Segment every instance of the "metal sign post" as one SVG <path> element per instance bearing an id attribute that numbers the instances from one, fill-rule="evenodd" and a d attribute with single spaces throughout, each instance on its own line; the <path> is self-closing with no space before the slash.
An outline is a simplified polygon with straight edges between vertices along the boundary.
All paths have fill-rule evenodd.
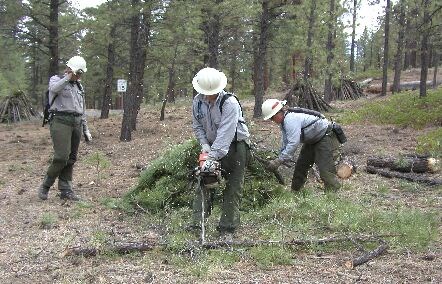
<path id="1" fill-rule="evenodd" d="M 124 96 L 127 89 L 127 80 L 123 79 L 118 79 L 117 82 L 117 92 L 122 93 L 121 96 L 121 102 L 123 110 L 124 110 Z"/>

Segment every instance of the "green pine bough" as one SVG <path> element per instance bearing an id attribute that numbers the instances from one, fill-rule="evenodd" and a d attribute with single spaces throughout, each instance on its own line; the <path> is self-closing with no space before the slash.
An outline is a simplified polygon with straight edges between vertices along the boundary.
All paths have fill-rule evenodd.
<path id="1" fill-rule="evenodd" d="M 186 206 L 190 207 L 194 196 L 194 191 L 196 187 L 196 178 L 192 175 L 193 171 L 197 166 L 198 155 L 200 151 L 200 146 L 194 138 L 167 150 L 162 156 L 155 160 L 153 160 L 146 170 L 142 172 L 138 184 L 127 196 L 132 203 L 140 206 L 150 212 L 155 213 L 168 209 L 178 208 Z M 259 162 L 251 160 L 247 168 L 241 209 L 245 211 L 263 206 L 271 198 L 280 195 L 284 190 L 273 175 L 265 170 Z M 222 190 L 224 185 L 221 182 L 215 193 L 215 205 L 220 203 L 222 199 Z"/>

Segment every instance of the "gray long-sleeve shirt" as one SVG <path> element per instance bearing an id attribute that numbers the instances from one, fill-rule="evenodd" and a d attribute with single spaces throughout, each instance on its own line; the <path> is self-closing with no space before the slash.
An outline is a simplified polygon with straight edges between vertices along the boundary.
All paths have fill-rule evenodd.
<path id="1" fill-rule="evenodd" d="M 212 105 L 207 101 L 204 95 L 199 94 L 193 99 L 192 111 L 193 115 L 192 117 L 194 133 L 200 144 L 207 144 L 211 145 L 211 150 L 208 155 L 211 158 L 218 160 L 224 157 L 228 153 L 230 145 L 235 138 L 235 133 L 237 133 L 237 141 L 248 141 L 250 135 L 243 116 L 242 113 L 241 108 L 236 98 L 232 96 L 226 99 L 222 107 L 222 114 L 220 108 L 221 98 L 227 94 L 223 91 L 218 96 L 214 104 Z"/>
<path id="2" fill-rule="evenodd" d="M 306 114 L 302 113 L 286 112 L 284 120 L 280 126 L 282 134 L 282 145 L 280 150 L 279 159 L 284 161 L 285 160 L 291 160 L 297 148 L 300 143 L 313 144 L 318 142 L 325 134 L 330 123 L 326 118 L 320 119 L 313 115 Z"/>
<path id="3" fill-rule="evenodd" d="M 50 78 L 49 85 L 49 101 L 50 103 L 56 94 L 57 96 L 50 108 L 50 112 L 62 112 L 73 113 L 82 115 L 82 120 L 86 126 L 85 105 L 84 90 L 80 89 L 76 83 L 71 83 L 67 76 L 61 78 L 56 75 Z"/>

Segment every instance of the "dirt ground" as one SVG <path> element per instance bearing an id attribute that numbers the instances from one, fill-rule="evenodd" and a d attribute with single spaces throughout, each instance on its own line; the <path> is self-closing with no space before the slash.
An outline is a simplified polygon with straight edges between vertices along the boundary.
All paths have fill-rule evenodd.
<path id="1" fill-rule="evenodd" d="M 440 242 L 428 248 L 426 252 L 397 252 L 392 250 L 368 263 L 350 270 L 342 264 L 353 256 L 348 252 L 317 255 L 305 253 L 293 255 L 294 264 L 289 266 L 278 266 L 268 269 L 261 269 L 249 261 L 241 261 L 226 271 L 222 269 L 203 279 L 196 279 L 173 266 L 159 253 L 155 251 L 135 255 L 116 257 L 100 256 L 88 258 L 63 255 L 66 248 L 98 242 L 104 235 L 116 242 L 143 241 L 158 241 L 161 233 L 147 221 L 145 214 L 127 215 L 104 204 L 106 199 L 121 197 L 137 183 L 139 171 L 135 165 L 147 165 L 168 147 L 192 137 L 189 100 L 173 106 L 168 106 L 165 121 L 160 122 L 158 107 L 150 110 L 144 109 L 140 112 L 136 131 L 131 142 L 119 142 L 121 115 L 114 115 L 109 120 L 89 119 L 93 140 L 90 144 L 82 143 L 74 174 L 75 189 L 83 201 L 75 203 L 60 201 L 56 188 L 52 188 L 47 202 L 37 198 L 37 188 L 42 180 L 52 153 L 52 146 L 48 129 L 42 128 L 39 121 L 0 126 L 0 283 L 236 283 L 442 283 L 442 246 Z M 350 185 L 354 191 L 343 190 L 338 193 L 341 198 L 357 199 L 366 197 L 373 198 L 374 203 L 388 206 L 389 202 L 401 202 L 406 206 L 428 210 L 442 210 L 442 189 L 420 185 L 414 189 L 405 190 L 402 181 L 367 174 L 363 171 L 366 158 L 371 155 L 414 153 L 416 144 L 416 130 L 367 124 L 344 125 L 349 140 L 343 151 L 355 160 L 359 166 L 358 173 L 342 183 Z M 279 130 L 276 126 L 264 121 L 250 119 L 254 104 L 243 101 L 254 139 L 263 145 L 278 145 Z M 98 187 L 95 183 L 95 169 L 86 163 L 85 157 L 98 150 L 102 151 L 111 162 L 111 166 L 105 171 L 106 176 Z M 350 107 L 378 98 L 371 96 L 354 102 L 338 102 L 337 107 Z M 389 189 L 386 195 L 380 197 L 378 188 L 382 184 Z M 54 215 L 56 220 L 49 221 L 49 226 L 42 226 L 42 221 Z M 417 133 L 423 133 L 430 129 L 425 129 Z"/>

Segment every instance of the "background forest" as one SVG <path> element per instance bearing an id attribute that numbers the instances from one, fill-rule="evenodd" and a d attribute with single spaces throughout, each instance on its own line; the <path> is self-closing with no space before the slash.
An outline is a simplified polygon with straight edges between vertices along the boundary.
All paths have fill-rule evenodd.
<path id="1" fill-rule="evenodd" d="M 442 74 L 437 69 L 442 48 L 442 0 L 108 0 L 99 6 L 79 10 L 78 0 L 0 0 L 0 123 L 0 140 L 0 283 L 363 283 L 442 283 L 442 173 L 439 168 L 442 155 Z M 247 170 L 241 209 L 241 228 L 227 248 L 208 245 L 223 243 L 216 229 L 221 212 L 222 184 L 215 190 L 213 213 L 207 220 L 206 248 L 195 234 L 186 230 L 192 216 L 191 202 L 195 185 L 196 154 L 199 150 L 191 124 L 192 77 L 204 66 L 217 67 L 229 77 L 227 89 L 239 97 L 253 139 L 255 159 Z M 329 119 L 342 124 L 348 140 L 342 147 L 342 162 L 351 162 L 351 176 L 341 180 L 342 186 L 338 192 L 324 192 L 320 179 L 312 171 L 302 192 L 290 192 L 289 187 L 294 167 L 283 166 L 280 170 L 284 186 L 255 157 L 262 152 L 266 159 L 277 155 L 281 133 L 277 126 L 261 118 L 261 103 L 266 98 L 288 98 L 300 84 L 333 107 L 323 112 Z M 64 203 L 56 186 L 51 188 L 48 200 L 42 201 L 37 197 L 37 189 L 53 156 L 53 145 L 48 127 L 41 127 L 41 118 L 21 123 L 2 121 L 5 103 L 10 96 L 25 94 L 40 113 L 49 77 L 63 72 L 67 59 L 78 54 L 86 58 L 88 71 L 81 76 L 86 92 L 88 123 L 93 140 L 80 145 L 73 183 L 81 201 Z M 361 96 L 353 100 L 342 100 L 334 95 L 336 88 L 353 81 L 359 82 Z M 365 13 L 376 14 L 373 7 L 381 7 L 380 18 L 364 30 L 357 26 Z M 435 169 L 419 172 L 413 159 L 432 161 Z M 392 160 L 388 168 L 368 165 L 374 158 Z M 117 79 L 127 79 L 127 91 L 123 95 L 117 92 Z"/>
<path id="2" fill-rule="evenodd" d="M 74 1 L 58 0 L 0 0 L 1 47 L 0 54 L 0 95 L 4 96 L 23 89 L 37 108 L 41 110 L 41 100 L 50 76 L 61 72 L 67 59 L 76 54 L 82 55 L 88 63 L 88 71 L 82 80 L 87 90 L 87 108 L 102 109 L 101 118 L 107 118 L 109 108 L 121 108 L 122 103 L 116 88 L 117 79 L 128 79 L 123 123 L 132 127 L 122 127 L 121 140 L 131 140 L 130 131 L 135 129 L 137 112 L 141 103 L 150 104 L 161 101 L 174 102 L 177 97 L 190 96 L 193 91 L 190 83 L 195 73 L 204 66 L 218 68 L 228 75 L 228 89 L 240 97 L 255 96 L 254 117 L 259 117 L 264 94 L 268 91 L 287 91 L 297 78 L 307 78 L 330 102 L 330 90 L 345 76 L 355 79 L 383 74 L 386 82 L 387 70 L 395 70 L 394 80 L 399 83 L 401 70 L 423 66 L 422 81 L 426 82 L 426 69 L 437 65 L 441 47 L 441 0 L 429 0 L 369 1 L 369 5 L 383 3 L 385 12 L 379 20 L 379 30 L 366 29 L 358 39 L 354 34 L 362 0 L 303 1 L 299 0 L 190 0 L 186 1 L 168 0 L 110 0 L 94 8 L 76 9 Z"/>

